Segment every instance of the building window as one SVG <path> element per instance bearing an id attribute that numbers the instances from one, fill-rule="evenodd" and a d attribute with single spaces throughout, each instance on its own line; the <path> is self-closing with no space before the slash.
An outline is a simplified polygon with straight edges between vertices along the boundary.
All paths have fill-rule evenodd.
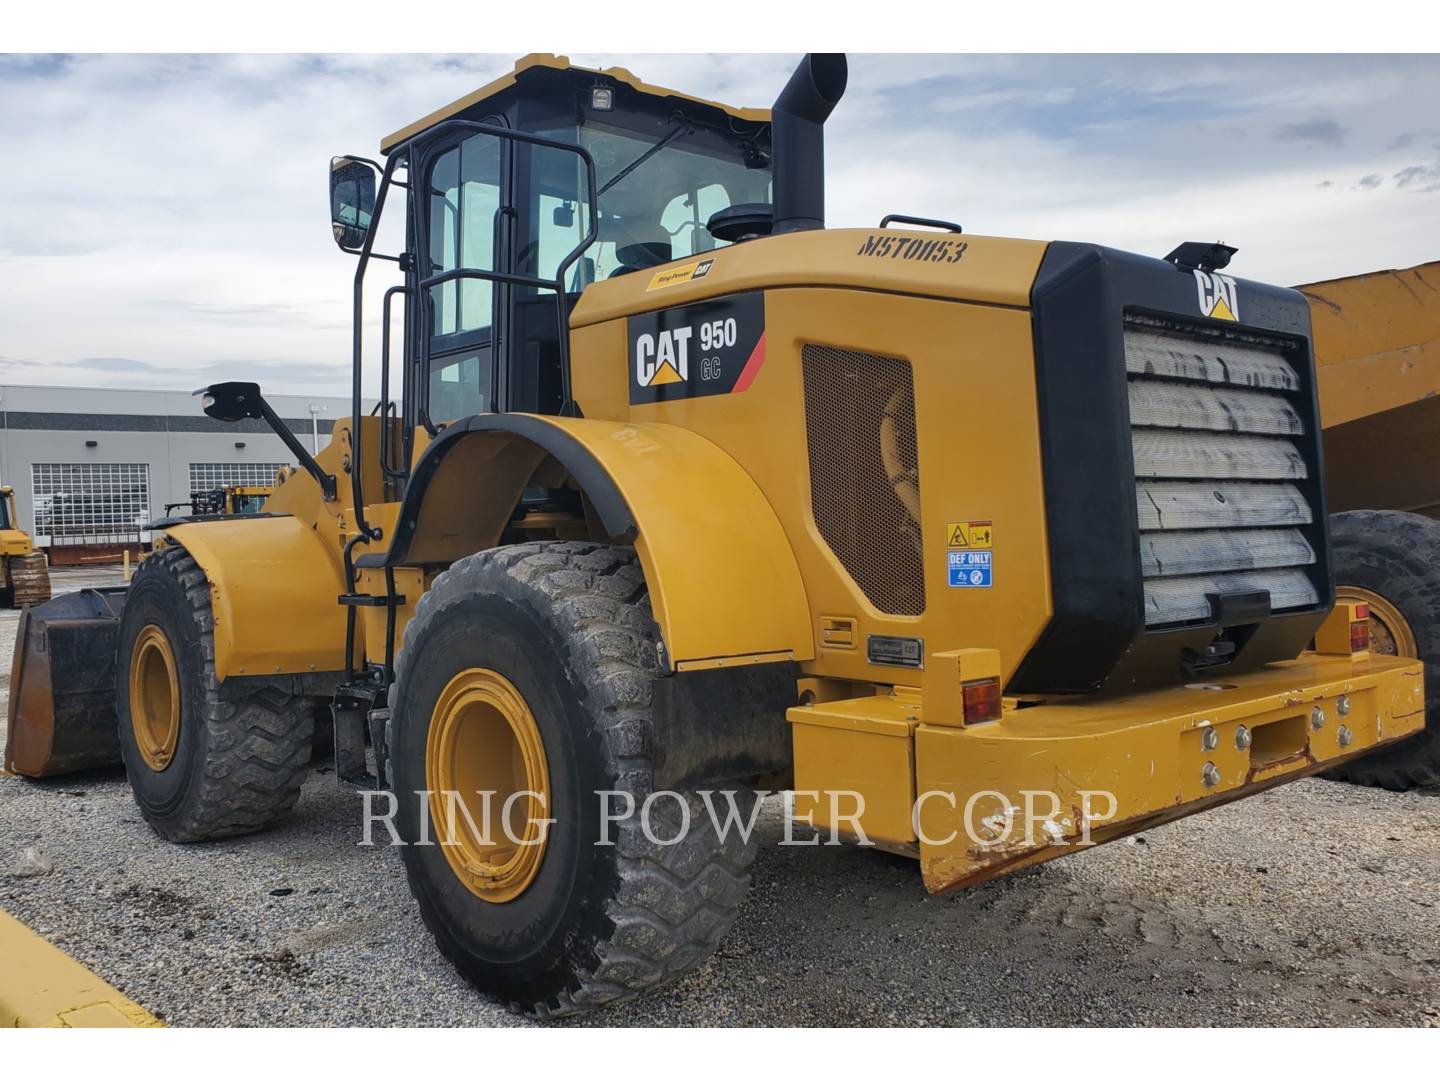
<path id="1" fill-rule="evenodd" d="M 274 484 L 277 470 L 283 467 L 283 463 L 272 463 L 231 462 L 227 463 L 189 463 L 189 492 L 191 496 L 232 486 L 270 486 Z"/>
<path id="2" fill-rule="evenodd" d="M 47 546 L 137 543 L 150 539 L 145 526 L 151 519 L 148 464 L 83 463 L 33 463 L 32 474 L 36 543 Z"/>

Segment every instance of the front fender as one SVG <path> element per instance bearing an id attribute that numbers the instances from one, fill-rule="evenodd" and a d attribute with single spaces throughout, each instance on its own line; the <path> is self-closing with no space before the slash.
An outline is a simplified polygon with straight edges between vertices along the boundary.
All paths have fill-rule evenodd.
<path id="1" fill-rule="evenodd" d="M 290 516 L 196 522 L 168 527 L 165 534 L 194 558 L 209 580 L 214 624 L 216 677 L 333 672 L 344 669 L 345 610 L 337 601 L 345 589 L 339 560 L 309 525 Z"/>

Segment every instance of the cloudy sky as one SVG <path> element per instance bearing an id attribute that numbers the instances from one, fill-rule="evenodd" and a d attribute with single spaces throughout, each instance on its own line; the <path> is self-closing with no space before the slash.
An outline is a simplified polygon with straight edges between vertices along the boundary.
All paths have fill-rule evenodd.
<path id="1" fill-rule="evenodd" d="M 328 158 L 339 151 L 375 154 L 378 138 L 508 70 L 513 56 L 0 56 L 0 140 L 8 158 L 0 174 L 0 382 L 191 389 L 215 377 L 254 377 L 275 392 L 344 393 L 348 385 L 351 260 L 331 242 L 324 184 Z M 852 56 L 850 89 L 830 125 L 828 189 L 830 224 L 865 227 L 891 210 L 954 219 L 974 233 L 1095 241 L 1159 256 L 1184 239 L 1223 240 L 1242 249 L 1231 267 L 1239 275 L 1289 284 L 1440 259 L 1440 58 L 1398 56 Z M 626 66 L 648 81 L 739 104 L 765 106 L 774 98 L 797 56 L 571 55 L 577 64 Z"/>

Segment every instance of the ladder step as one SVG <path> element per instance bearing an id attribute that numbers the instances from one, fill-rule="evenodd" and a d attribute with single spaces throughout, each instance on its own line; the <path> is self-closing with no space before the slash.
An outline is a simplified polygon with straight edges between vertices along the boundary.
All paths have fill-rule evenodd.
<path id="1" fill-rule="evenodd" d="M 392 603 L 391 599 L 382 595 L 377 595 L 351 593 L 338 596 L 338 603 L 342 605 L 359 607 L 366 606 L 383 607 L 388 606 Z M 397 594 L 393 599 L 393 603 L 398 606 L 406 604 L 406 597 Z"/>

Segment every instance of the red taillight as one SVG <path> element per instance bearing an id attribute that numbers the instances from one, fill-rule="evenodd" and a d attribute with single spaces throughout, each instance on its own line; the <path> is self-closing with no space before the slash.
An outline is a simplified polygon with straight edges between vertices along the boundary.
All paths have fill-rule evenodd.
<path id="1" fill-rule="evenodd" d="M 1364 621 L 1351 621 L 1350 626 L 1350 647 L 1352 653 L 1368 651 L 1370 646 L 1370 635 L 1368 618 Z M 1363 605 L 1357 608 L 1357 613 L 1364 610 Z"/>
<path id="2" fill-rule="evenodd" d="M 964 682 L 962 685 L 964 724 L 971 724 L 999 719 L 1002 711 L 1002 702 L 999 678 L 988 678 Z"/>

